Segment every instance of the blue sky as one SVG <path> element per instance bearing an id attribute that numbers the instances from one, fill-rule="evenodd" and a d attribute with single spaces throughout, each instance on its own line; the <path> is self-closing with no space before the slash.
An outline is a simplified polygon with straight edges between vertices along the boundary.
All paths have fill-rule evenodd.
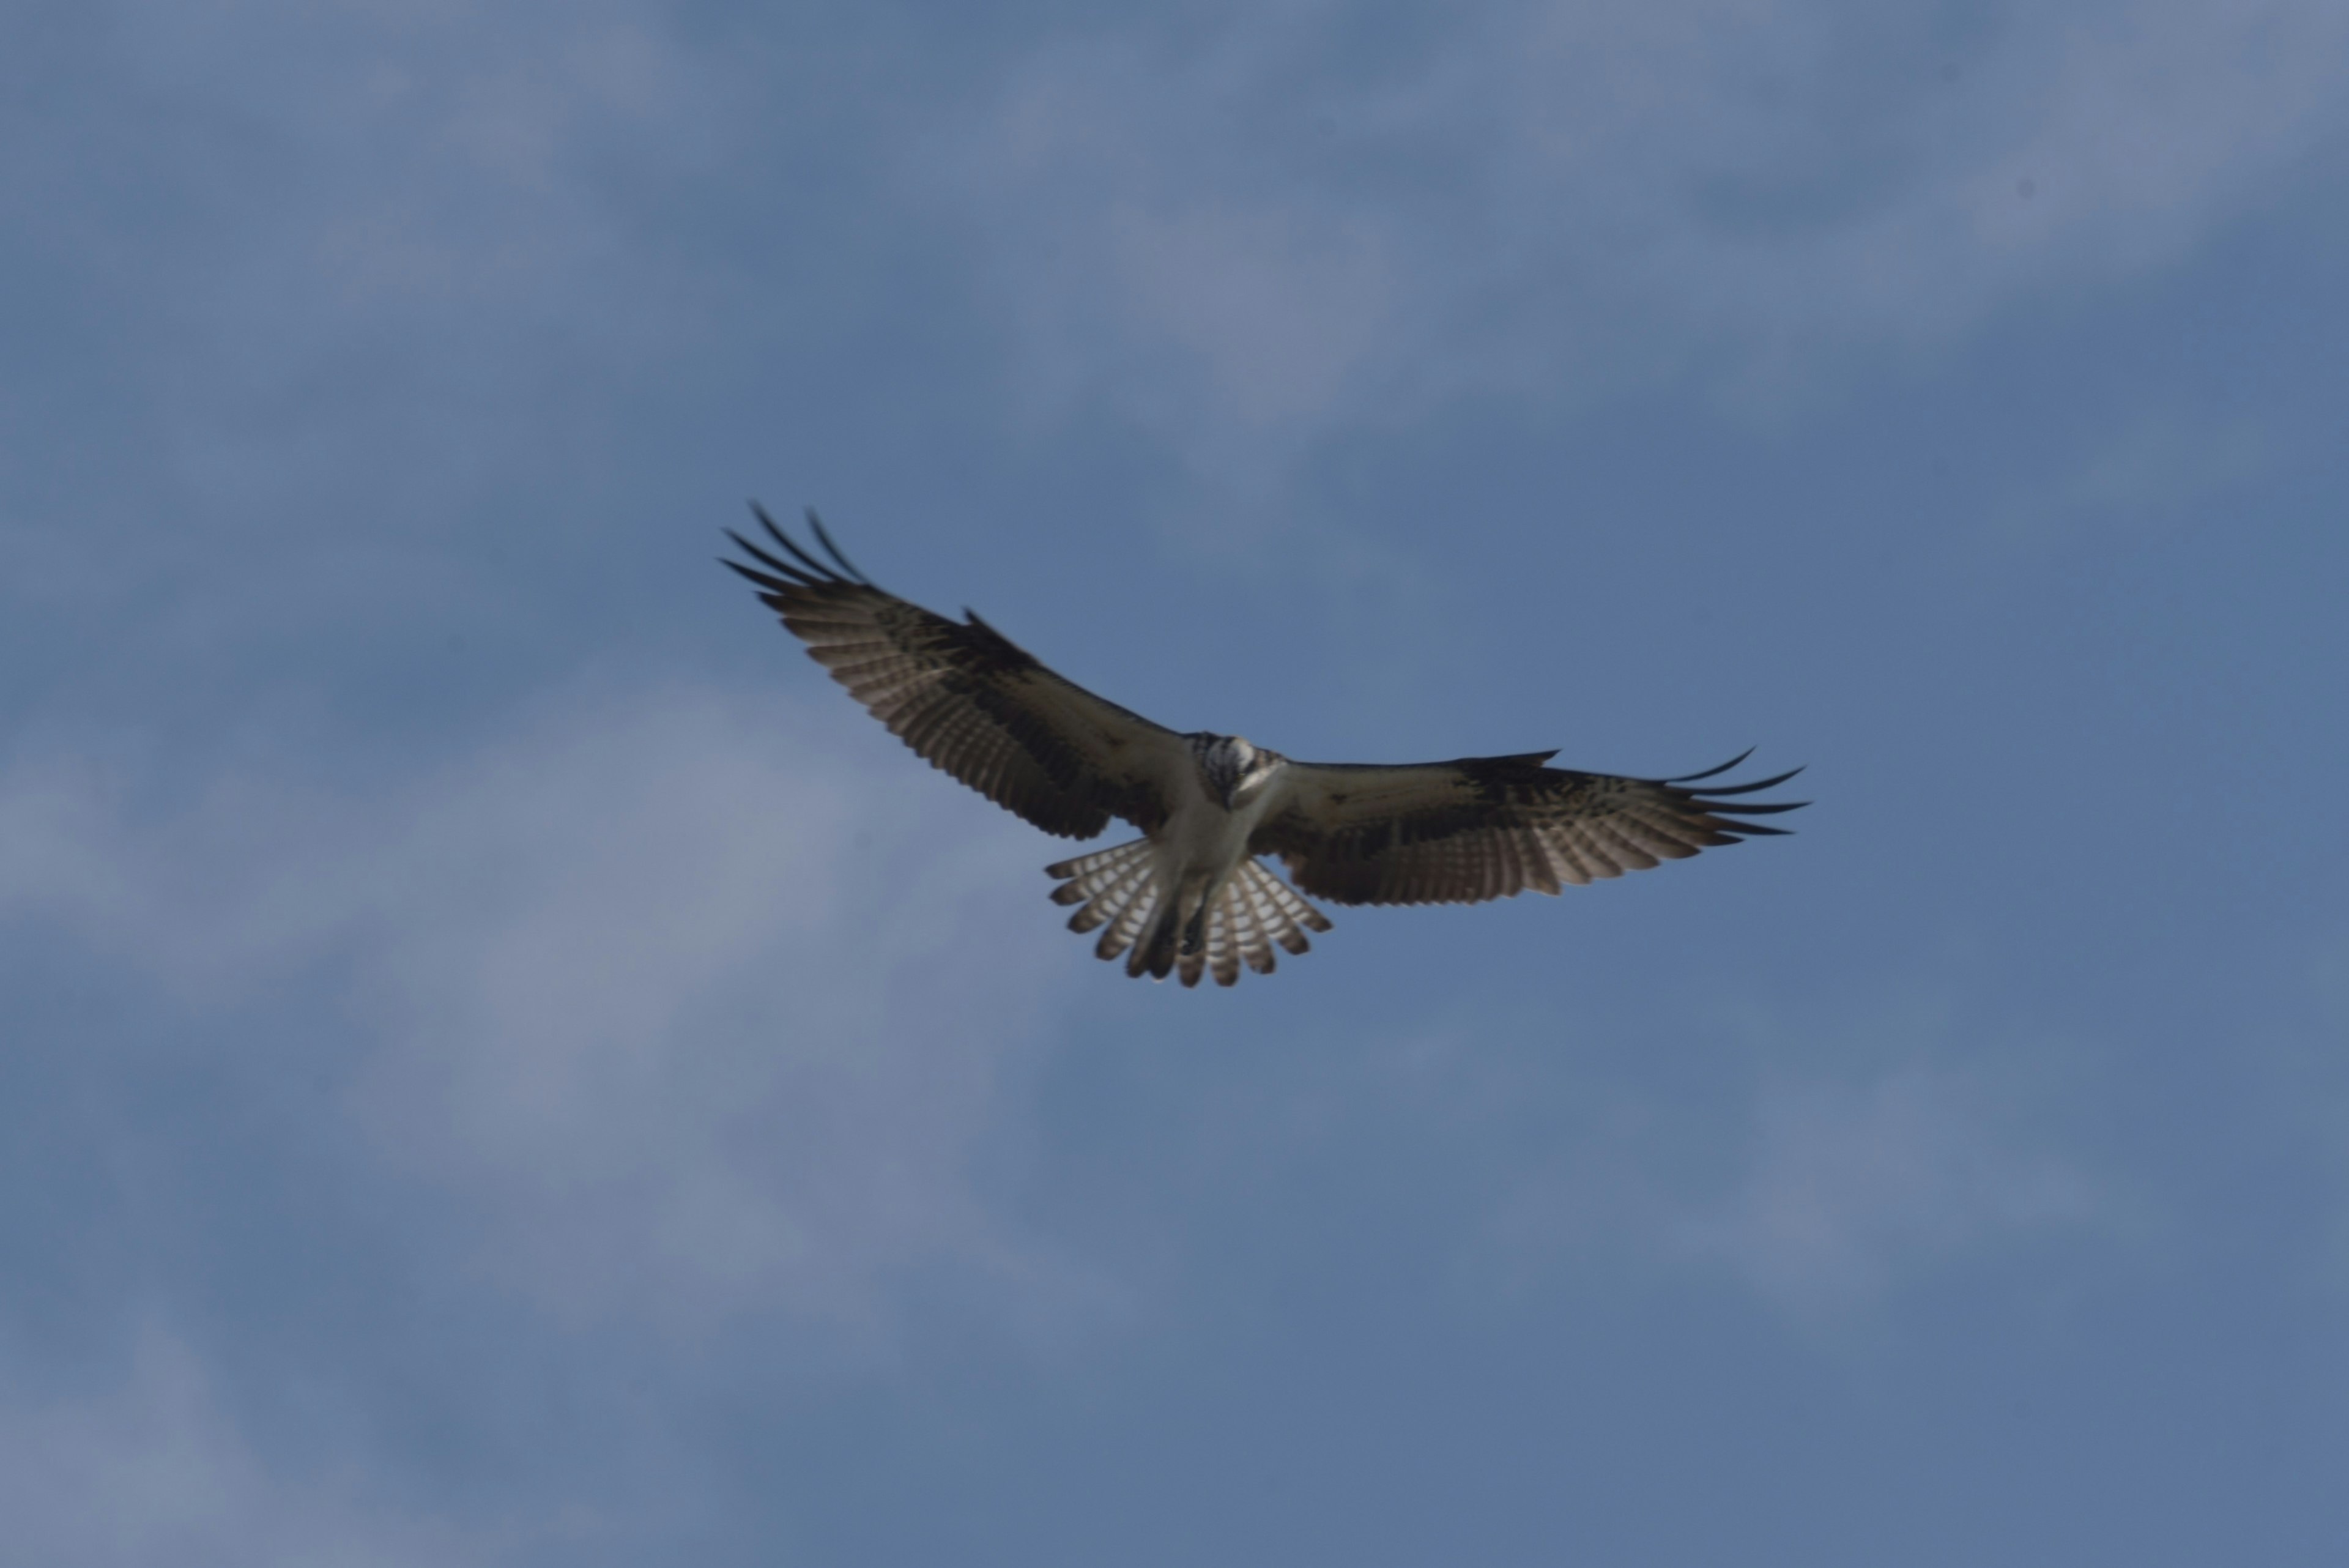
<path id="1" fill-rule="evenodd" d="M 2349 765 L 2349 12 L 2311 0 L 1991 4 L 1000 5 L 24 3 L 10 10 L 0 70 L 0 1505 L 10 1561 L 48 1563 L 2165 1563 L 2336 1562 L 2349 1544 L 2349 836 L 2326 793 Z M 1132 983 L 1062 930 L 1039 868 L 1065 849 L 919 765 L 833 686 L 711 557 L 749 497 L 818 507 L 881 583 L 941 610 L 968 605 L 1070 676 L 1156 718 L 1335 761 L 1561 749 L 1568 764 L 1641 774 L 1807 763 L 1801 833 L 1598 887 L 1472 909 L 1344 910 L 1313 953 L 1225 993 Z"/>

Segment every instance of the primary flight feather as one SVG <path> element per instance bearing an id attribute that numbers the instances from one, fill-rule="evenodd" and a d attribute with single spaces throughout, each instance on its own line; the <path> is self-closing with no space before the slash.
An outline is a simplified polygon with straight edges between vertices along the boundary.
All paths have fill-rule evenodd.
<path id="1" fill-rule="evenodd" d="M 1705 784 L 1744 760 L 1674 779 L 1640 779 L 1547 767 L 1551 752 L 1404 765 L 1304 763 L 1213 732 L 1176 733 L 1065 680 L 970 612 L 957 623 L 878 589 L 843 556 L 812 510 L 807 519 L 826 561 L 752 507 L 774 551 L 728 530 L 751 561 L 725 560 L 851 693 L 924 759 L 1047 832 L 1081 840 L 1100 834 L 1115 816 L 1142 830 L 1143 837 L 1050 866 L 1056 903 L 1078 905 L 1071 929 L 1103 929 L 1095 950 L 1105 961 L 1125 955 L 1127 974 L 1236 984 L 1242 965 L 1271 973 L 1275 945 L 1299 954 L 1330 923 L 1299 890 L 1340 904 L 1471 903 L 1616 876 L 1749 836 L 1784 832 L 1747 819 L 1796 809 L 1804 803 L 1749 801 L 1800 770 L 1740 784 Z M 1297 886 L 1292 889 L 1258 861 L 1277 855 Z"/>

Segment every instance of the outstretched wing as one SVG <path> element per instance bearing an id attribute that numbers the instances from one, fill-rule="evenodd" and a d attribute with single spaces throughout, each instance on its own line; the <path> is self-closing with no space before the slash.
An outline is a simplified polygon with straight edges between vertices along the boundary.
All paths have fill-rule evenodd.
<path id="1" fill-rule="evenodd" d="M 1151 832 L 1164 821 L 1170 807 L 1164 781 L 1192 763 L 1174 733 L 1065 680 L 968 611 L 965 623 L 954 622 L 875 587 L 846 560 L 811 509 L 807 519 L 830 559 L 829 565 L 787 536 L 755 503 L 753 511 L 781 556 L 729 529 L 728 534 L 756 564 L 722 560 L 758 588 L 761 598 L 847 690 L 926 760 L 1040 828 L 1056 835 L 1083 839 L 1101 832 L 1113 815 Z"/>
<path id="2" fill-rule="evenodd" d="M 1742 819 L 1795 810 L 1803 803 L 1747 803 L 1740 798 L 1782 784 L 1796 771 L 1739 785 L 1702 785 L 1744 761 L 1744 755 L 1706 773 L 1663 780 L 1636 779 L 1546 767 L 1550 752 L 1413 765 L 1290 763 L 1285 774 L 1288 800 L 1251 836 L 1251 853 L 1280 855 L 1299 889 L 1345 904 L 1470 903 L 1515 895 L 1530 887 L 1547 893 L 1696 854 L 1700 848 L 1785 831 Z"/>

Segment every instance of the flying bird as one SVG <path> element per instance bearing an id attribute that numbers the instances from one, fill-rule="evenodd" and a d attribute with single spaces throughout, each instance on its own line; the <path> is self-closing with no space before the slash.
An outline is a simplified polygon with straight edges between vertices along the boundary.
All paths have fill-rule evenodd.
<path id="1" fill-rule="evenodd" d="M 1779 829 L 1748 820 L 1806 805 L 1748 801 L 1801 770 L 1748 783 L 1706 784 L 1745 760 L 1672 779 L 1640 779 L 1547 767 L 1555 751 L 1403 765 L 1299 763 L 1235 735 L 1169 730 L 1066 680 L 969 611 L 959 624 L 879 589 L 847 560 L 812 509 L 806 518 L 828 561 L 794 541 L 753 503 L 753 512 L 776 552 L 727 529 L 751 563 L 724 559 L 857 700 L 925 760 L 1049 834 L 1085 840 L 1120 817 L 1143 836 L 1050 866 L 1055 903 L 1079 906 L 1068 924 L 1080 933 L 1099 929 L 1098 957 L 1124 960 L 1127 975 L 1236 984 L 1242 966 L 1272 973 L 1276 946 L 1298 955 L 1331 922 L 1299 892 L 1340 904 L 1476 903 L 1535 888 L 1547 894 Z M 1282 882 L 1258 857 L 1278 857 L 1296 886 Z"/>

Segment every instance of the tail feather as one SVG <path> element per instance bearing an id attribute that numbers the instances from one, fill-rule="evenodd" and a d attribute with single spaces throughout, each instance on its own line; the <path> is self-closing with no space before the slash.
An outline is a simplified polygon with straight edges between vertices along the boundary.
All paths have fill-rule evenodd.
<path id="1" fill-rule="evenodd" d="M 1220 902 L 1215 910 L 1203 910 L 1195 919 L 1196 929 L 1193 940 L 1186 940 L 1180 951 L 1177 971 L 1181 983 L 1186 987 L 1195 987 L 1205 970 L 1213 940 L 1213 917 L 1221 908 Z"/>
<path id="2" fill-rule="evenodd" d="M 1208 914 L 1203 950 L 1183 955 L 1180 967 L 1185 984 L 1195 984 L 1203 970 L 1223 986 L 1236 985 L 1243 963 L 1258 973 L 1270 974 L 1276 967 L 1275 943 L 1296 955 L 1310 950 L 1306 931 L 1330 929 L 1330 919 L 1260 863 L 1251 858 L 1238 866 Z"/>
<path id="3" fill-rule="evenodd" d="M 1076 931 L 1105 928 L 1094 950 L 1103 961 L 1125 956 L 1128 974 L 1163 979 L 1172 974 L 1190 987 L 1210 973 L 1220 986 L 1236 985 L 1242 966 L 1267 975 L 1276 968 L 1275 946 L 1300 955 L 1311 945 L 1305 932 L 1330 929 L 1329 919 L 1261 863 L 1252 858 L 1241 862 L 1202 919 L 1199 941 L 1183 942 L 1176 909 L 1162 909 L 1150 844 L 1144 838 L 1048 867 L 1063 882 L 1051 893 L 1055 903 L 1080 906 L 1068 923 Z"/>
<path id="4" fill-rule="evenodd" d="M 1147 972 L 1154 980 L 1164 980 L 1174 971 L 1177 956 L 1179 907 L 1170 902 L 1156 917 L 1149 928 L 1149 935 L 1126 956 L 1125 971 L 1128 976 L 1138 978 Z"/>
<path id="5" fill-rule="evenodd" d="M 1082 905 L 1069 921 L 1070 929 L 1082 933 L 1111 920 L 1150 887 L 1152 867 L 1149 841 L 1139 840 L 1046 868 L 1050 875 L 1069 878 L 1050 895 L 1056 903 Z"/>
<path id="6" fill-rule="evenodd" d="M 1146 839 L 1138 839 L 1046 867 L 1048 874 L 1064 880 L 1050 895 L 1056 903 L 1081 905 L 1068 921 L 1071 929 L 1081 932 L 1107 926 L 1094 950 L 1102 960 L 1113 960 L 1133 945 L 1157 904 L 1151 846 Z"/>
<path id="7" fill-rule="evenodd" d="M 1134 945 L 1156 908 L 1157 900 L 1154 888 L 1146 890 L 1123 909 L 1096 944 L 1096 956 L 1105 961 L 1113 960 Z M 1128 973 L 1137 972 L 1134 966 L 1143 950 L 1135 949 L 1136 958 L 1129 961 Z"/>

